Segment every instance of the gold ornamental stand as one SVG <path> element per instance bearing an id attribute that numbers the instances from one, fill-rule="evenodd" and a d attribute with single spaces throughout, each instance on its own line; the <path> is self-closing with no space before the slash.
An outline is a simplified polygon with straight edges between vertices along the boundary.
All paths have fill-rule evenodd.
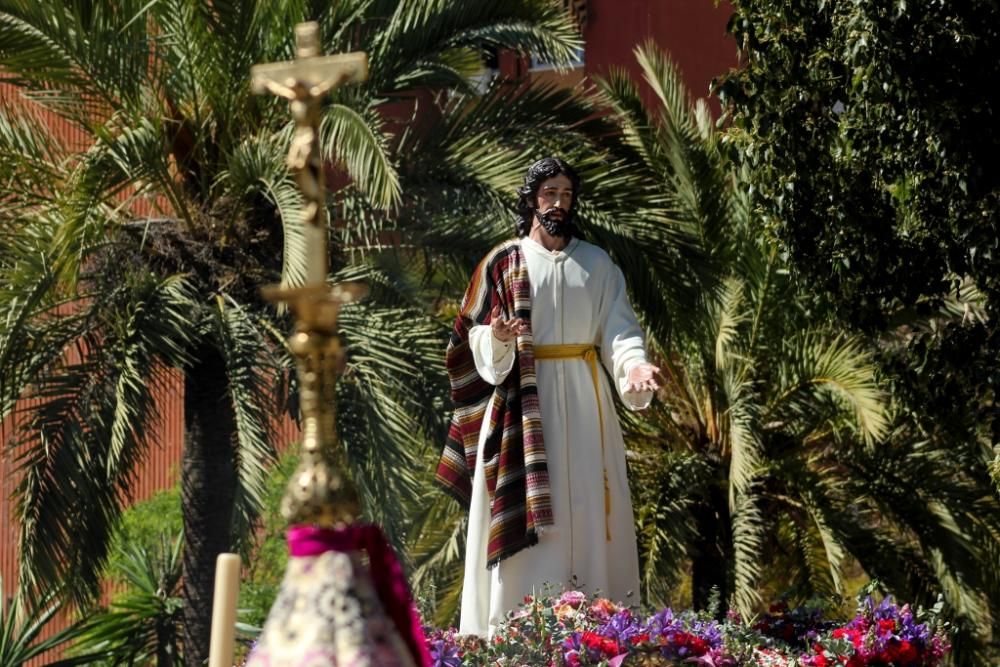
<path id="1" fill-rule="evenodd" d="M 337 335 L 337 318 L 342 305 L 362 298 L 368 290 L 357 282 L 328 286 L 327 229 L 323 161 L 319 143 L 320 100 L 341 84 L 361 82 L 367 77 L 367 54 L 360 52 L 321 57 L 318 24 L 313 22 L 296 25 L 296 58 L 292 61 L 253 66 L 250 80 L 254 93 L 271 93 L 288 100 L 295 127 L 287 163 L 305 199 L 302 222 L 306 245 L 306 284 L 300 287 L 272 286 L 262 289 L 266 299 L 290 307 L 296 324 L 288 344 L 296 360 L 300 388 L 302 433 L 301 460 L 286 489 L 280 510 L 289 523 L 290 558 L 284 581 L 258 642 L 249 657 L 246 666 L 295 667 L 344 664 L 413 666 L 427 662 L 415 613 L 402 622 L 399 602 L 413 606 L 404 579 L 400 596 L 401 571 L 378 528 L 356 523 L 362 511 L 356 487 L 342 471 L 347 469 L 337 436 L 335 418 L 335 386 L 345 355 Z M 217 581 L 216 605 L 233 607 L 233 614 L 220 613 L 220 623 L 232 628 L 235 612 L 235 584 Z M 232 640 L 221 633 L 217 652 L 214 615 L 211 667 L 232 666 Z M 395 588 L 375 578 L 389 576 L 372 571 L 380 563 L 389 563 Z M 396 599 L 387 599 L 386 590 L 397 590 Z M 218 572 L 222 572 L 225 554 L 220 556 Z"/>

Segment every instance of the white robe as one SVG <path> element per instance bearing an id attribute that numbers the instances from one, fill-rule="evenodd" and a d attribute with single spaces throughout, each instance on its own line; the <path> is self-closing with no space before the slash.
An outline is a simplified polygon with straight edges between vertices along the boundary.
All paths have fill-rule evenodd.
<path id="1" fill-rule="evenodd" d="M 590 364 L 582 359 L 536 360 L 537 383 L 555 526 L 543 529 L 538 544 L 501 561 L 494 569 L 485 568 L 490 512 L 482 459 L 487 423 L 480 435 L 469 520 L 460 624 L 460 633 L 487 636 L 506 613 L 516 609 L 526 595 L 542 592 L 546 585 L 598 592 L 615 601 L 638 602 L 639 587 L 638 555 L 626 472 L 624 444 L 606 374 L 598 368 L 604 435 L 603 463 L 598 411 Z M 520 243 L 525 255 L 531 289 L 531 329 L 534 345 L 595 344 L 600 348 L 602 364 L 616 381 L 617 389 L 627 407 L 640 410 L 649 404 L 652 393 L 624 393 L 629 369 L 646 360 L 642 333 L 627 297 L 623 275 L 604 250 L 574 238 L 562 252 L 551 252 L 527 237 Z M 495 339 L 489 326 L 474 326 L 470 331 L 470 346 L 480 375 L 490 384 L 501 384 L 513 367 L 516 347 Z M 606 467 L 610 489 L 609 542 L 606 538 L 603 472 Z"/>

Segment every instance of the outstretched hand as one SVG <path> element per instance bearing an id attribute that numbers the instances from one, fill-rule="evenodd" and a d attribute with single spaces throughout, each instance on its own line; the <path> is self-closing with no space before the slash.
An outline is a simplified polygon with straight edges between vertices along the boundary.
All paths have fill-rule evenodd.
<path id="1" fill-rule="evenodd" d="M 499 340 L 506 343 L 511 341 L 528 330 L 528 325 L 521 318 L 503 319 L 500 306 L 498 303 L 493 308 L 491 312 L 491 327 L 493 335 Z"/>
<path id="2" fill-rule="evenodd" d="M 628 385 L 626 389 L 626 393 L 635 393 L 655 391 L 660 387 L 655 376 L 660 372 L 659 368 L 647 362 L 643 362 L 633 367 L 627 375 Z"/>

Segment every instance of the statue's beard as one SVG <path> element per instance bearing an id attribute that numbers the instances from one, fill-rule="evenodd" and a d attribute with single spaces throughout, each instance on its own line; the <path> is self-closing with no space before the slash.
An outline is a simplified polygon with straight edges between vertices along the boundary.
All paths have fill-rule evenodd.
<path id="1" fill-rule="evenodd" d="M 541 225 L 550 235 L 558 237 L 568 237 L 572 235 L 572 224 L 573 212 L 560 208 L 552 208 L 543 213 L 536 213 Z M 562 216 L 556 216 L 552 214 L 557 211 L 561 212 Z"/>

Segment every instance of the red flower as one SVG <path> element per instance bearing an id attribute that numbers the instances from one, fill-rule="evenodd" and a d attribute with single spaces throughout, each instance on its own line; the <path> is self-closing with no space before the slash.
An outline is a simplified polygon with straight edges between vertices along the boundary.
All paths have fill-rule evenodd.
<path id="1" fill-rule="evenodd" d="M 607 655 L 612 656 L 618 655 L 621 651 L 617 641 L 603 636 L 595 632 L 585 631 L 581 637 L 581 642 L 589 648 Z"/>
<path id="2" fill-rule="evenodd" d="M 898 641 L 891 641 L 884 651 L 885 660 L 891 662 L 901 665 L 906 665 L 916 662 L 919 657 L 919 653 L 915 647 L 907 640 L 902 640 Z"/>
<path id="3" fill-rule="evenodd" d="M 679 632 L 671 636 L 673 642 L 678 648 L 685 647 L 695 656 L 701 656 L 708 652 L 709 648 L 709 644 L 703 639 L 687 632 Z"/>
<path id="4" fill-rule="evenodd" d="M 833 637 L 838 639 L 843 638 L 849 639 L 855 648 L 860 648 L 863 644 L 864 640 L 864 636 L 862 632 L 856 629 L 850 628 L 837 628 L 832 634 Z"/>
<path id="5" fill-rule="evenodd" d="M 632 644 L 638 644 L 649 641 L 650 637 L 649 633 L 643 633 L 632 636 L 630 640 Z"/>
<path id="6" fill-rule="evenodd" d="M 823 653 L 818 653 L 815 657 L 813 661 L 813 667 L 828 667 L 829 662 Z"/>
<path id="7" fill-rule="evenodd" d="M 894 632 L 896 628 L 896 623 L 894 619 L 880 619 L 878 622 L 878 628 L 877 632 L 879 636 L 883 636 L 890 633 Z"/>

